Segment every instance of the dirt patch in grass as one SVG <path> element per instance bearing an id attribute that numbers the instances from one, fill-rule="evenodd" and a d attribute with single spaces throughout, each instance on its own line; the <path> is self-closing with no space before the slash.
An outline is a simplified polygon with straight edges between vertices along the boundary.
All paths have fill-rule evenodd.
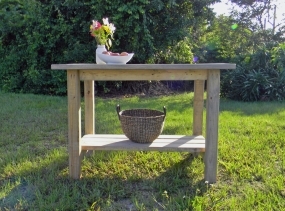
<path id="1" fill-rule="evenodd" d="M 6 196 L 2 198 L 0 198 L 0 210 L 14 210 L 25 209 L 26 205 L 28 204 L 35 199 L 35 187 L 32 185 L 30 185 L 25 182 L 24 182 L 12 189 L 10 193 Z"/>

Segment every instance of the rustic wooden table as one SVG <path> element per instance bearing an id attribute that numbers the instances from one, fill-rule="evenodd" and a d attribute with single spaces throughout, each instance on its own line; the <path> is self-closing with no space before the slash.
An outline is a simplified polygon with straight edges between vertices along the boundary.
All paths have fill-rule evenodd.
<path id="1" fill-rule="evenodd" d="M 145 150 L 172 151 L 205 152 L 204 161 L 205 166 L 204 179 L 210 183 L 215 183 L 217 174 L 218 142 L 218 127 L 219 105 L 220 83 L 220 70 L 227 69 L 235 69 L 237 65 L 228 63 L 207 63 L 205 64 L 137 64 L 115 65 L 79 64 L 52 64 L 50 69 L 63 70 L 67 70 L 68 112 L 68 140 L 69 162 L 69 173 L 72 178 L 79 179 L 81 175 L 81 160 L 82 156 L 86 150 Z M 132 142 L 123 135 L 103 134 L 95 134 L 95 126 L 94 113 L 95 109 L 94 96 L 94 80 L 101 81 L 127 81 L 150 80 L 194 80 L 193 131 L 192 136 L 182 135 L 160 135 L 152 144 L 141 144 Z M 85 134 L 82 138 L 81 131 L 81 108 L 80 81 L 84 81 L 85 121 Z M 204 102 L 203 98 L 205 81 L 207 81 L 206 122 L 206 140 L 202 135 L 203 121 L 203 110 Z"/>

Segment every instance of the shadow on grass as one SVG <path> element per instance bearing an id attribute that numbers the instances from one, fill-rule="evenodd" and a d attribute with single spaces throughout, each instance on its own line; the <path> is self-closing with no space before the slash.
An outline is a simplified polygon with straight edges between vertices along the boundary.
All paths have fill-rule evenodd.
<path id="1" fill-rule="evenodd" d="M 207 190 L 203 179 L 197 179 L 197 175 L 192 174 L 189 168 L 194 168 L 191 163 L 196 159 L 201 159 L 189 154 L 182 160 L 172 165 L 162 172 L 157 172 L 157 176 L 147 178 L 139 172 L 134 171 L 132 177 L 127 178 L 123 178 L 111 172 L 108 173 L 104 170 L 95 174 L 90 174 L 88 164 L 82 166 L 82 170 L 85 176 L 79 180 L 70 179 L 68 175 L 68 156 L 65 154 L 58 156 L 46 156 L 46 161 L 44 165 L 27 168 L 20 170 L 12 177 L 1 179 L 3 185 L 10 183 L 12 188 L 5 195 L 0 198 L 0 208 L 4 210 L 31 210 L 35 209 L 42 210 L 87 210 L 91 207 L 96 208 L 105 208 L 102 210 L 126 210 L 135 209 L 140 205 L 144 204 L 147 209 L 151 208 L 160 210 L 165 206 L 169 206 L 170 200 L 169 195 L 171 198 L 171 203 L 173 207 L 182 200 L 187 201 L 186 205 L 190 210 L 193 199 L 198 195 L 203 195 Z M 112 157 L 109 156 L 102 162 L 109 166 L 108 162 L 112 161 Z M 139 168 L 145 168 L 141 164 Z M 86 159 L 90 162 L 89 158 Z"/>
<path id="2" fill-rule="evenodd" d="M 102 206 L 106 205 L 107 200 L 111 198 L 113 205 L 109 209 L 105 208 L 107 210 L 137 210 L 139 204 L 147 210 L 165 210 L 167 206 L 171 210 L 178 210 L 178 206 L 182 210 L 191 210 L 193 205 L 192 204 L 195 197 L 204 195 L 207 192 L 208 188 L 203 179 L 198 179 L 204 175 L 197 176 L 188 169 L 195 168 L 191 163 L 196 159 L 203 159 L 200 157 L 195 156 L 192 154 L 184 153 L 188 155 L 182 160 L 168 167 L 166 171 L 158 172 L 158 176 L 153 176 L 152 178 L 148 178 L 138 173 L 128 178 L 112 178 L 93 176 L 88 178 L 84 177 L 79 181 L 83 184 L 89 184 L 88 186 L 93 188 L 98 187 L 98 190 L 102 192 L 97 208 L 101 208 L 100 203 Z M 142 164 L 139 168 L 145 168 Z M 144 152 L 148 154 L 152 152 Z M 166 152 L 158 152 L 162 154 Z M 158 161 L 157 165 L 160 165 Z"/>
<path id="3" fill-rule="evenodd" d="M 285 101 L 281 102 L 243 102 L 230 100 L 222 99 L 220 101 L 220 112 L 224 112 L 227 111 L 237 113 L 240 115 L 246 115 L 244 116 L 254 115 L 271 114 L 275 113 L 284 112 L 285 110 Z"/>
<path id="4" fill-rule="evenodd" d="M 31 155 L 25 156 L 17 153 L 15 158 L 18 162 L 11 165 L 15 165 L 15 169 L 5 174 L 3 173 L 2 177 L 0 177 L 1 190 L 0 205 L 0 210 L 29 210 L 31 204 L 38 200 L 38 194 L 48 190 L 52 187 L 54 183 L 59 177 L 60 172 L 65 171 L 67 167 L 68 163 L 68 156 L 63 153 L 60 154 L 58 150 L 51 150 L 46 155 L 35 156 L 31 150 Z M 6 165 L 9 166 L 10 164 Z"/>
<path id="5" fill-rule="evenodd" d="M 180 204 L 179 207 L 182 210 L 193 210 L 193 201 L 195 197 L 204 195 L 208 190 L 204 180 L 202 175 L 196 176 L 190 169 L 197 167 L 191 164 L 196 159 L 203 159 L 200 157 L 198 157 L 193 154 L 188 154 L 188 156 L 180 162 L 173 165 L 165 172 L 161 174 L 161 175 L 154 179 L 154 187 L 164 193 L 163 195 L 164 199 L 162 197 L 160 201 L 164 201 L 171 197 L 173 201 L 173 205 L 174 203 Z M 167 195 L 164 194 L 167 193 Z"/>
<path id="6" fill-rule="evenodd" d="M 226 99 L 221 98 L 220 101 L 219 111 L 222 112 L 231 112 L 246 116 L 255 115 L 270 114 L 284 112 L 285 110 L 285 101 L 267 101 L 251 102 L 247 102 L 237 101 Z M 180 108 L 182 111 L 186 109 L 189 104 L 185 107 L 185 106 L 176 107 L 175 103 L 173 103 L 173 108 L 171 105 L 171 108 L 179 110 L 180 112 Z M 206 113 L 206 109 L 207 101 L 208 100 L 204 99 L 204 110 Z M 190 105 L 192 109 L 193 103 L 193 99 L 191 99 L 191 103 Z M 169 104 L 172 105 L 172 103 Z"/>
<path id="7" fill-rule="evenodd" d="M 28 183 L 24 178 L 17 182 L 19 182 L 19 184 L 13 188 L 7 196 L 0 198 L 0 210 L 4 209 L 9 210 L 17 209 L 17 208 L 21 209 L 23 207 L 20 207 L 19 202 L 21 200 L 26 201 L 27 203 L 32 201 L 35 200 L 35 187 L 32 185 L 28 184 Z"/>

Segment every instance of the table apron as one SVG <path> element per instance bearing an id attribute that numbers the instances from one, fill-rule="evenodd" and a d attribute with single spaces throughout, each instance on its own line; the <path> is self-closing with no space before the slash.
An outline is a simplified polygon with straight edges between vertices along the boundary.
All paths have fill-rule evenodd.
<path id="1" fill-rule="evenodd" d="M 186 80 L 207 80 L 207 74 L 208 70 L 151 70 L 147 70 L 142 70 L 79 70 L 80 80 L 84 81 L 85 80 L 108 81 L 128 81 L 149 80 Z"/>

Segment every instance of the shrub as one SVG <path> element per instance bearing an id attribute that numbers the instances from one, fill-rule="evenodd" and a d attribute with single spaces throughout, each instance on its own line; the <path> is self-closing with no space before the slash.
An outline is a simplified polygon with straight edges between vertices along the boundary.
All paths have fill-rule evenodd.
<path id="1" fill-rule="evenodd" d="M 265 91 L 265 92 L 264 96 L 266 97 L 265 99 L 281 101 L 285 100 L 285 70 L 281 71 L 276 71 L 275 73 L 275 77 L 273 76 L 268 80 L 271 82 L 264 87 Z"/>
<path id="2" fill-rule="evenodd" d="M 227 71 L 222 75 L 221 84 L 221 96 L 229 98 L 234 100 L 247 101 L 273 100 L 281 101 L 285 99 L 285 71 L 277 71 L 273 68 L 253 70 L 249 70 L 245 67 L 241 66 L 237 66 L 237 69 L 233 71 Z"/>
<path id="3" fill-rule="evenodd" d="M 249 101 L 270 100 L 276 100 L 280 101 L 285 99 L 285 47 L 284 43 L 279 44 L 274 42 L 268 43 L 263 43 L 258 46 L 256 50 L 253 54 L 240 55 L 237 61 L 239 60 L 238 64 L 237 69 L 233 71 L 229 71 L 222 73 L 221 82 L 221 95 L 235 100 Z"/>
<path id="4" fill-rule="evenodd" d="M 49 1 L 43 0 L 39 1 L 29 0 L 25 1 L 15 0 L 5 0 L 0 2 L 1 9 L 0 14 L 0 89 L 15 92 L 29 92 L 45 94 L 66 94 L 66 74 L 62 71 L 50 70 L 50 65 L 54 63 L 94 63 L 96 43 L 89 33 L 89 27 L 93 19 L 100 20 L 104 17 L 109 17 L 111 22 L 117 27 L 112 48 L 114 52 L 126 51 L 136 53 L 131 62 L 136 63 L 156 62 L 160 61 L 169 63 L 178 62 L 182 63 L 192 61 L 191 46 L 185 38 L 189 35 L 189 27 L 203 25 L 206 19 L 210 17 L 211 11 L 207 8 L 214 0 L 206 1 L 201 3 L 197 1 L 191 2 L 183 0 L 175 1 L 146 1 L 98 0 L 76 1 L 71 0 L 57 1 L 53 0 Z M 165 56 L 159 52 L 168 52 L 169 49 L 174 53 Z M 107 91 L 106 83 L 101 83 L 97 86 L 102 86 Z M 151 59 L 155 56 L 155 60 Z"/>

